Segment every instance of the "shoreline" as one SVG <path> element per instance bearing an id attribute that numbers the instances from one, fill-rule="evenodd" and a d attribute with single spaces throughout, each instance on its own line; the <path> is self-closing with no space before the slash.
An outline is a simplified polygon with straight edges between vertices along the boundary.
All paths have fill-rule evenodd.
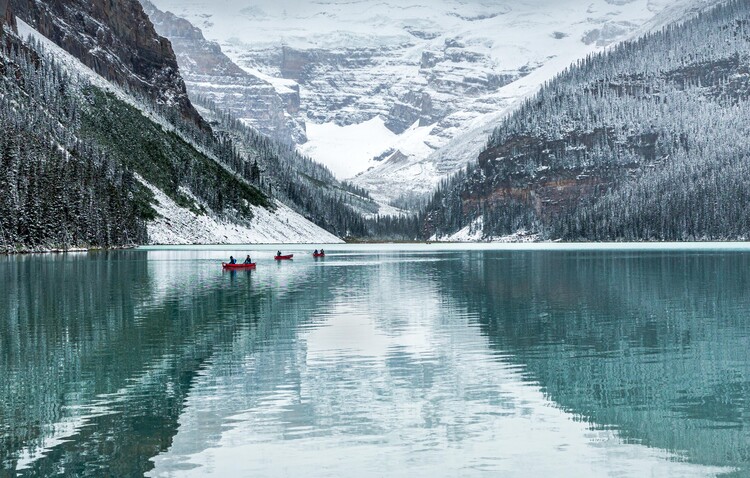
<path id="1" fill-rule="evenodd" d="M 120 246 L 107 248 L 97 247 L 86 248 L 84 247 L 59 248 L 43 249 L 26 249 L 7 251 L 0 251 L 0 256 L 38 255 L 45 254 L 67 254 L 74 253 L 78 254 L 83 253 L 128 250 L 133 250 L 144 246 L 138 245 L 130 245 L 126 246 Z"/>
<path id="2" fill-rule="evenodd" d="M 713 250 L 750 249 L 750 241 L 744 240 L 694 241 L 621 241 L 596 242 L 576 241 L 519 241 L 513 242 L 501 241 L 375 241 L 353 240 L 342 243 L 269 243 L 235 244 L 155 244 L 133 245 L 105 248 L 94 247 L 90 248 L 77 247 L 65 249 L 60 248 L 37 250 L 20 250 L 0 252 L 0 256 L 40 255 L 45 254 L 74 254 L 134 250 L 174 248 L 207 247 L 225 248 L 236 247 L 246 248 L 255 246 L 262 247 L 308 247 L 321 246 L 333 250 L 348 246 L 376 246 L 380 245 L 405 246 L 434 246 L 435 250 L 442 247 L 455 248 L 466 246 L 484 249 L 519 251 L 610 250 L 634 251 L 685 250 L 695 249 L 702 250 Z"/>

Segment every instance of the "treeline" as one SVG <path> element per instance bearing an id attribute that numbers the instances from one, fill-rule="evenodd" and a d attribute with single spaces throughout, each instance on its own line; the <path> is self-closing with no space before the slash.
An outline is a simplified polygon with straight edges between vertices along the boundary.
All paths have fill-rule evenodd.
<path id="1" fill-rule="evenodd" d="M 207 98 L 198 97 L 193 101 L 200 106 L 224 148 L 232 153 L 225 153 L 224 157 L 232 169 L 270 195 L 286 204 L 319 226 L 340 237 L 373 237 L 381 230 L 380 221 L 366 218 L 377 214 L 378 206 L 365 190 L 349 183 L 337 180 L 329 169 L 296 151 L 294 146 L 275 141 L 247 126 Z"/>
<path id="2" fill-rule="evenodd" d="M 146 241 L 146 218 L 153 213 L 131 172 L 109 160 L 108 156 L 95 146 L 79 140 L 72 132 L 81 125 L 81 113 L 77 100 L 71 95 L 70 78 L 57 67 L 45 64 L 36 54 L 14 41 L 7 41 L 0 52 L 0 252 L 78 247 L 110 247 L 142 243 Z"/>
<path id="3" fill-rule="evenodd" d="M 485 237 L 505 236 L 523 229 L 551 239 L 582 240 L 687 240 L 750 238 L 750 126 L 747 121 L 750 114 L 750 3 L 736 0 L 728 2 L 683 24 L 672 26 L 579 62 L 548 84 L 496 128 L 478 162 L 442 184 L 422 216 L 426 231 L 443 235 L 454 233 L 482 216 Z"/>
<path id="4" fill-rule="evenodd" d="M 187 118 L 181 118 L 174 108 L 138 98 L 151 113 L 144 113 L 110 93 L 100 90 L 78 75 L 72 75 L 46 55 L 43 47 L 33 41 L 26 43 L 5 31 L 0 52 L 0 144 L 3 166 L 0 174 L 0 252 L 80 247 L 111 247 L 147 243 L 146 223 L 155 217 L 152 194 L 140 181 L 146 181 L 160 189 L 178 204 L 199 213 L 229 217 L 233 222 L 246 223 L 252 218 L 251 206 L 274 207 L 266 195 L 229 167 L 235 149 L 215 138 L 210 131 L 202 131 Z"/>

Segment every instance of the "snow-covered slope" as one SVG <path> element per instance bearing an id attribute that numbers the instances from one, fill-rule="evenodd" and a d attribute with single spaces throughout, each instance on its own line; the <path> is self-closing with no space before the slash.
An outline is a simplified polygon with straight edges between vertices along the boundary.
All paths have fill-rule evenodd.
<path id="1" fill-rule="evenodd" d="M 142 178 L 137 176 L 140 181 L 152 191 L 155 200 L 153 206 L 159 216 L 148 224 L 149 241 L 154 244 L 212 244 L 245 243 L 302 243 L 306 242 L 329 243 L 338 243 L 342 241 L 277 201 L 275 211 L 270 211 L 261 207 L 252 207 L 253 218 L 248 225 L 236 224 L 210 212 L 200 215 L 178 205 L 166 194 Z M 25 22 L 18 20 L 19 35 L 33 38 L 43 46 L 46 55 L 54 60 L 73 76 L 101 89 L 112 93 L 123 101 L 140 110 L 145 117 L 162 125 L 165 130 L 176 132 L 169 124 L 148 107 L 138 102 L 121 88 L 107 81 L 66 51 L 59 47 Z M 182 193 L 190 198 L 198 205 L 197 209 L 209 209 L 186 188 Z"/>
<path id="2" fill-rule="evenodd" d="M 274 212 L 258 207 L 252 207 L 254 216 L 250 224 L 246 226 L 235 224 L 212 214 L 198 215 L 188 209 L 181 207 L 154 186 L 142 181 L 153 192 L 157 202 L 155 208 L 160 217 L 148 224 L 150 243 L 155 245 L 172 244 L 184 245 L 195 244 L 261 244 L 284 243 L 342 243 L 342 240 L 318 227 L 278 201 Z"/>
<path id="3" fill-rule="evenodd" d="M 201 28 L 209 39 L 218 41 L 226 54 L 246 71 L 286 80 L 280 87 L 287 88 L 289 79 L 300 86 L 301 103 L 298 114 L 307 122 L 308 141 L 301 149 L 333 169 L 341 179 L 357 175 L 353 182 L 369 189 L 380 199 L 427 192 L 442 178 L 476 156 L 490 128 L 520 100 L 576 60 L 634 34 L 646 26 L 664 24 L 698 4 L 714 3 L 718 0 L 530 0 L 520 1 L 454 0 L 352 1 L 298 2 L 290 0 L 154 0 L 158 8 L 171 10 Z"/>

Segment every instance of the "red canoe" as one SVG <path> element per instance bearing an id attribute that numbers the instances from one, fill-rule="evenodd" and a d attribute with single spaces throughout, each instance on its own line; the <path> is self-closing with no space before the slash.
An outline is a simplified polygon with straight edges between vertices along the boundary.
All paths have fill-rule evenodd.
<path id="1" fill-rule="evenodd" d="M 325 257 L 325 253 L 319 254 L 321 253 L 315 254 L 314 252 L 313 257 L 317 258 L 324 257 Z"/>
<path id="2" fill-rule="evenodd" d="M 276 256 L 273 258 L 276 260 L 289 260 L 293 259 L 293 254 L 290 255 Z"/>
<path id="3" fill-rule="evenodd" d="M 225 269 L 252 269 L 256 268 L 256 263 L 246 264 L 234 264 L 222 263 L 222 267 Z"/>

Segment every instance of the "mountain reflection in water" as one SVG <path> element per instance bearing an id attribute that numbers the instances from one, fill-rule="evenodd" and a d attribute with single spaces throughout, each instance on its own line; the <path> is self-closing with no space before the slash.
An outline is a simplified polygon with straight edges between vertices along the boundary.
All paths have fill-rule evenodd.
<path id="1" fill-rule="evenodd" d="M 248 252 L 259 259 L 258 271 L 222 272 L 217 265 L 226 253 L 202 248 L 0 258 L 0 361 L 0 462 L 11 476 L 46 476 L 59 473 L 82 476 L 203 476 L 207 475 L 340 476 L 356 469 L 358 476 L 554 475 L 559 476 L 711 476 L 721 472 L 750 473 L 749 393 L 750 255 L 744 252 L 532 251 L 373 249 L 347 246 L 316 262 L 295 250 L 295 263 L 275 264 L 264 249 Z"/>

